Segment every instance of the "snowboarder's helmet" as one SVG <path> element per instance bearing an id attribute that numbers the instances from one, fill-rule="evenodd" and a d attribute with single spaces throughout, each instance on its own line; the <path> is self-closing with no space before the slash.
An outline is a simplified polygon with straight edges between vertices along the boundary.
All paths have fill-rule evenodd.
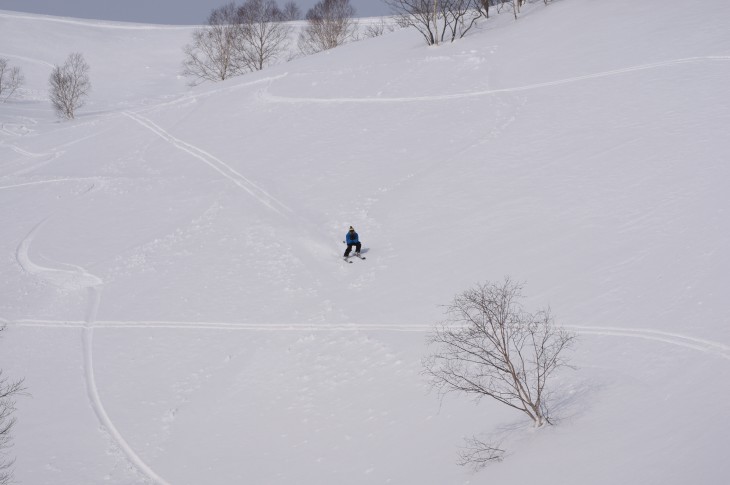
<path id="1" fill-rule="evenodd" d="M 350 231 L 354 231 L 354 229 L 351 225 L 349 228 Z"/>

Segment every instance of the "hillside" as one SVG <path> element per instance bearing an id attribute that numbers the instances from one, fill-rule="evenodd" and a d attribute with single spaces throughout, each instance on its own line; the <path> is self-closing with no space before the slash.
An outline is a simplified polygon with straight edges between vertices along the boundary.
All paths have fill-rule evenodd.
<path id="1" fill-rule="evenodd" d="M 400 31 L 226 81 L 189 88 L 178 71 L 191 28 L 99 22 L 0 12 L 0 56 L 23 68 L 28 81 L 21 98 L 0 105 L 0 318 L 9 326 L 0 345 L 0 369 L 24 378 L 33 398 L 20 400 L 15 438 L 16 478 L 25 484 L 411 484 L 512 483 L 581 484 L 719 484 L 730 471 L 724 452 L 730 445 L 726 416 L 730 370 L 730 260 L 728 136 L 730 52 L 729 5 L 716 1 L 709 12 L 682 2 L 564 1 L 530 4 L 518 22 L 501 14 L 461 41 L 427 49 L 415 32 Z M 550 306 L 558 321 L 579 333 L 572 369 L 557 376 L 559 426 L 535 431 L 522 417 L 491 403 L 453 396 L 439 403 L 420 375 L 426 333 L 443 317 L 442 305 L 475 282 L 500 280 L 506 275 L 524 282 L 529 308 Z M 91 66 L 93 94 L 74 122 L 57 122 L 45 97 L 49 69 L 73 51 L 82 51 Z M 501 439 L 510 452 L 506 460 L 476 473 L 454 465 L 463 436 Z M 368 260 L 346 264 L 340 259 L 347 226 L 358 228 Z"/>

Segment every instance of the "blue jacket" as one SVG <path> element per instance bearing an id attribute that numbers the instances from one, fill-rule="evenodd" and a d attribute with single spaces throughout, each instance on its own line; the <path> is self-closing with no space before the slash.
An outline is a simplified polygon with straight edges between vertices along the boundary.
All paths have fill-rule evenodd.
<path id="1" fill-rule="evenodd" d="M 348 245 L 351 244 L 355 244 L 359 242 L 359 237 L 357 233 L 348 231 L 346 235 L 346 242 Z"/>

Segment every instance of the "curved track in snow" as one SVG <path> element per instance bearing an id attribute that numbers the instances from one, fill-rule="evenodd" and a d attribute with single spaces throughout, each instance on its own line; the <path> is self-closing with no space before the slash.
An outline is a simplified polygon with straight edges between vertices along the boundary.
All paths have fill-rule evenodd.
<path id="1" fill-rule="evenodd" d="M 101 425 L 112 438 L 131 464 L 144 475 L 158 485 L 169 485 L 166 481 L 154 472 L 135 452 L 115 426 L 105 410 L 96 385 L 93 362 L 93 331 L 96 324 L 96 317 L 101 299 L 101 287 L 104 282 L 96 276 L 88 272 L 80 266 L 68 264 L 58 264 L 71 269 L 60 269 L 43 266 L 36 263 L 30 257 L 30 248 L 37 233 L 46 222 L 46 219 L 35 226 L 20 243 L 16 251 L 16 259 L 18 263 L 25 272 L 62 290 L 69 291 L 77 291 L 86 290 L 88 294 L 88 301 L 84 320 L 77 327 L 83 328 L 83 357 L 85 379 L 89 401 Z"/>
<path id="2" fill-rule="evenodd" d="M 561 85 L 600 78 L 682 64 L 701 62 L 730 61 L 730 56 L 699 56 L 645 64 L 590 74 L 566 78 L 558 80 L 513 87 L 442 95 L 406 97 L 354 98 L 299 98 L 274 95 L 264 91 L 261 96 L 265 101 L 277 103 L 319 103 L 323 104 L 334 103 L 367 104 L 420 102 L 446 101 L 487 96 L 496 94 L 520 92 Z"/>

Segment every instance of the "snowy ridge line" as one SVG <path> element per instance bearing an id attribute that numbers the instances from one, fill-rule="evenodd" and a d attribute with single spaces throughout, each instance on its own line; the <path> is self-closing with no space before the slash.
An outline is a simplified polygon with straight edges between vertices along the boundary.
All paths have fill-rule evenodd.
<path id="1" fill-rule="evenodd" d="M 127 111 L 126 110 L 123 114 L 154 133 L 170 144 L 183 151 L 202 161 L 239 187 L 246 191 L 250 195 L 264 205 L 275 212 L 283 216 L 287 213 L 293 213 L 292 210 L 252 182 L 233 168 L 218 158 L 207 152 L 172 135 L 155 123 L 144 116 Z"/>
<path id="2" fill-rule="evenodd" d="M 16 251 L 16 258 L 22 269 L 27 272 L 60 288 L 73 291 L 86 289 L 89 295 L 85 321 L 79 322 L 83 329 L 83 363 L 85 380 L 89 402 L 101 425 L 114 441 L 130 463 L 134 465 L 139 471 L 158 485 L 170 485 L 157 475 L 135 452 L 116 428 L 105 410 L 96 385 L 93 363 L 93 330 L 101 299 L 101 291 L 99 287 L 105 283 L 98 277 L 90 273 L 80 266 L 64 263 L 59 264 L 73 269 L 68 270 L 43 267 L 33 262 L 29 255 L 29 249 L 39 229 L 46 223 L 48 219 L 44 219 L 34 227 L 19 245 Z"/>
<path id="3" fill-rule="evenodd" d="M 44 21 L 84 26 L 94 28 L 134 30 L 184 30 L 199 27 L 197 26 L 184 25 L 178 26 L 171 25 L 149 24 L 129 23 L 88 19 L 76 19 L 68 17 L 60 17 L 48 16 L 40 14 L 36 15 L 19 15 L 5 11 L 0 10 L 0 18 L 40 21 Z"/>
<path id="4" fill-rule="evenodd" d="M 633 72 L 687 63 L 710 61 L 730 61 L 730 56 L 717 56 L 713 55 L 685 58 L 640 65 L 557 80 L 515 87 L 442 95 L 409 97 L 379 98 L 299 98 L 274 95 L 265 92 L 260 95 L 265 101 L 279 103 L 351 103 L 355 104 L 386 103 L 418 102 L 425 101 L 441 101 L 486 96 L 495 94 L 525 91 L 577 82 Z"/>
<path id="5" fill-rule="evenodd" d="M 337 324 L 285 324 L 281 323 L 263 324 L 223 322 L 135 321 L 95 321 L 94 328 L 123 328 L 138 329 L 151 328 L 214 330 L 293 332 L 360 331 L 379 331 L 425 333 L 432 331 L 435 327 L 430 324 Z M 596 327 L 568 325 L 560 327 L 585 335 L 599 335 L 638 338 L 681 346 L 706 353 L 712 353 L 730 360 L 730 346 L 719 342 L 659 330 L 616 327 Z M 19 319 L 8 323 L 20 327 L 82 328 L 87 324 L 83 321 L 59 320 Z"/>

